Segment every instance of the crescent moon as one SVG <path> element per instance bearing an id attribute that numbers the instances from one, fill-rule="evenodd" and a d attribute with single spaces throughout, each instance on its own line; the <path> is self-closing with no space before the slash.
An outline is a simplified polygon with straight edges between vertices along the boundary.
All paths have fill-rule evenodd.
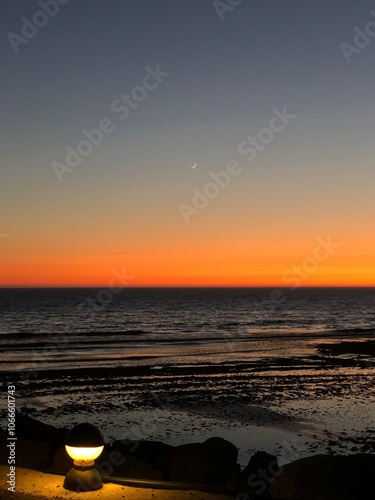
<path id="1" fill-rule="evenodd" d="M 194 169 L 197 165 L 196 162 L 193 167 L 190 168 Z"/>

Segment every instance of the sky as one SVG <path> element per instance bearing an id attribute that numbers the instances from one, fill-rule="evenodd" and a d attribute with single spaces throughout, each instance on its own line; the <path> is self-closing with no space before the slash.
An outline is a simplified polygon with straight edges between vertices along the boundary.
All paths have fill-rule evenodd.
<path id="1" fill-rule="evenodd" d="M 374 158 L 375 101 L 374 97 L 375 9 L 373 1 L 281 0 L 59 0 L 3 0 L 3 13 L 0 19 L 1 92 L 0 249 L 0 286 L 108 286 L 114 276 L 127 274 L 129 286 L 292 286 L 375 286 L 375 181 Z"/>

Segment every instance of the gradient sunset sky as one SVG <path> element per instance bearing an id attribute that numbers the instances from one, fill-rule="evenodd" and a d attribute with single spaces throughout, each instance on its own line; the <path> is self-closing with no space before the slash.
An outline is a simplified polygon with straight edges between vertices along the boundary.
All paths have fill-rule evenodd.
<path id="1" fill-rule="evenodd" d="M 23 16 L 30 20 L 41 8 L 35 0 L 3 0 L 1 22 L 1 113 L 2 117 L 0 193 L 0 286 L 107 286 L 115 270 L 132 275 L 131 286 L 289 286 L 284 276 L 295 273 L 295 266 L 305 269 L 300 285 L 375 285 L 375 97 L 375 37 L 347 61 L 340 46 L 341 42 L 354 43 L 355 27 L 362 28 L 373 19 L 374 1 L 245 0 L 224 12 L 220 19 L 213 0 L 71 0 L 15 53 L 8 36 L 10 32 L 22 36 Z M 51 163 L 65 164 L 66 148 L 86 139 L 81 131 L 95 129 L 104 118 L 110 119 L 114 128 L 60 183 Z M 242 171 L 203 208 L 184 221 L 180 204 L 192 206 L 194 188 L 202 191 L 211 178 L 209 173 L 224 170 L 229 161 L 238 161 Z M 239 144 L 268 126 L 275 111 L 285 108 L 296 117 L 249 163 L 237 150 Z M 143 83 L 146 73 L 157 68 L 168 74 L 123 120 L 111 107 L 114 101 Z M 313 261 L 320 240 L 329 238 L 337 244 L 333 251 L 315 265 Z"/>

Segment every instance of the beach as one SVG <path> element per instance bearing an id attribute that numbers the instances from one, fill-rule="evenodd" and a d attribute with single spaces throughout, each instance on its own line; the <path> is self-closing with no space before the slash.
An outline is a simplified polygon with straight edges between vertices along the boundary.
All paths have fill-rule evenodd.
<path id="1" fill-rule="evenodd" d="M 5 384 L 16 384 L 18 407 L 26 414 L 48 423 L 68 427 L 80 421 L 88 420 L 101 428 L 108 441 L 120 439 L 155 439 L 174 445 L 203 440 L 213 436 L 221 436 L 234 443 L 239 449 L 239 463 L 245 467 L 251 454 L 257 450 L 264 450 L 282 457 L 287 462 L 319 452 L 374 452 L 374 372 L 369 360 L 372 356 L 346 353 L 334 357 L 311 345 L 311 356 L 258 359 L 252 362 L 193 365 L 134 366 L 126 368 L 79 368 L 63 370 L 43 370 L 25 380 L 17 373 L 1 373 Z M 358 346 L 367 346 L 367 352 L 372 352 L 375 343 L 361 340 L 350 345 L 349 350 L 358 350 Z M 329 346 L 343 346 L 342 341 L 324 345 L 326 350 Z"/>

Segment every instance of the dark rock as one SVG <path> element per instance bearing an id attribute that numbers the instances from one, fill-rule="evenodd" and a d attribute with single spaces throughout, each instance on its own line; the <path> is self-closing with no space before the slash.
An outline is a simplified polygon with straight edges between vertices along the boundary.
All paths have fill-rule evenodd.
<path id="1" fill-rule="evenodd" d="M 157 441 L 136 441 L 124 439 L 120 441 L 116 441 L 112 444 L 112 448 L 121 452 L 125 456 L 129 455 L 140 459 L 151 464 L 154 464 L 161 460 L 171 452 L 176 447 Z"/>
<path id="2" fill-rule="evenodd" d="M 226 440 L 222 438 L 218 437 L 213 437 L 208 439 L 202 444 L 206 448 L 207 452 L 215 463 L 219 466 L 221 465 L 225 469 L 226 469 L 234 464 L 237 465 L 238 450 L 233 444 Z"/>
<path id="3" fill-rule="evenodd" d="M 375 468 L 375 455 L 361 454 L 344 456 L 317 455 L 299 460 L 286 465 L 282 469 L 281 475 L 276 476 L 269 489 L 269 494 L 276 498 L 299 500 L 356 500 L 374 497 L 373 476 Z"/>
<path id="4" fill-rule="evenodd" d="M 135 456 L 126 455 L 122 464 L 113 466 L 113 470 L 110 475 L 106 470 L 111 470 L 110 461 L 103 462 L 102 460 L 98 460 L 97 468 L 103 476 L 114 476 L 134 479 L 163 480 L 164 476 L 161 470 L 155 467 L 151 464 Z"/>
<path id="5" fill-rule="evenodd" d="M 250 459 L 249 463 L 243 470 L 235 482 L 230 485 L 237 489 L 249 491 L 259 494 L 266 494 L 268 491 L 271 483 L 275 476 L 278 475 L 280 470 L 278 464 L 277 457 L 269 454 L 263 451 L 257 451 Z"/>
<path id="6" fill-rule="evenodd" d="M 180 446 L 172 453 L 168 456 L 159 464 L 164 474 L 165 479 L 179 482 L 183 482 L 215 484 L 222 479 L 215 473 L 214 466 L 208 457 L 202 453 L 202 448 L 200 444 L 188 444 Z"/>
<path id="7" fill-rule="evenodd" d="M 157 464 L 163 472 L 166 480 L 185 482 L 211 484 L 225 486 L 229 478 L 235 473 L 239 473 L 239 467 L 237 463 L 238 450 L 234 445 L 222 438 L 211 438 L 202 443 L 195 443 L 182 445 L 177 447 L 162 460 Z"/>
<path id="8" fill-rule="evenodd" d="M 40 442 L 47 442 L 56 447 L 64 443 L 67 434 L 70 430 L 63 428 L 59 429 L 52 425 L 45 424 L 28 416 L 17 414 L 16 417 L 16 433 L 18 438 L 29 439 Z"/>

